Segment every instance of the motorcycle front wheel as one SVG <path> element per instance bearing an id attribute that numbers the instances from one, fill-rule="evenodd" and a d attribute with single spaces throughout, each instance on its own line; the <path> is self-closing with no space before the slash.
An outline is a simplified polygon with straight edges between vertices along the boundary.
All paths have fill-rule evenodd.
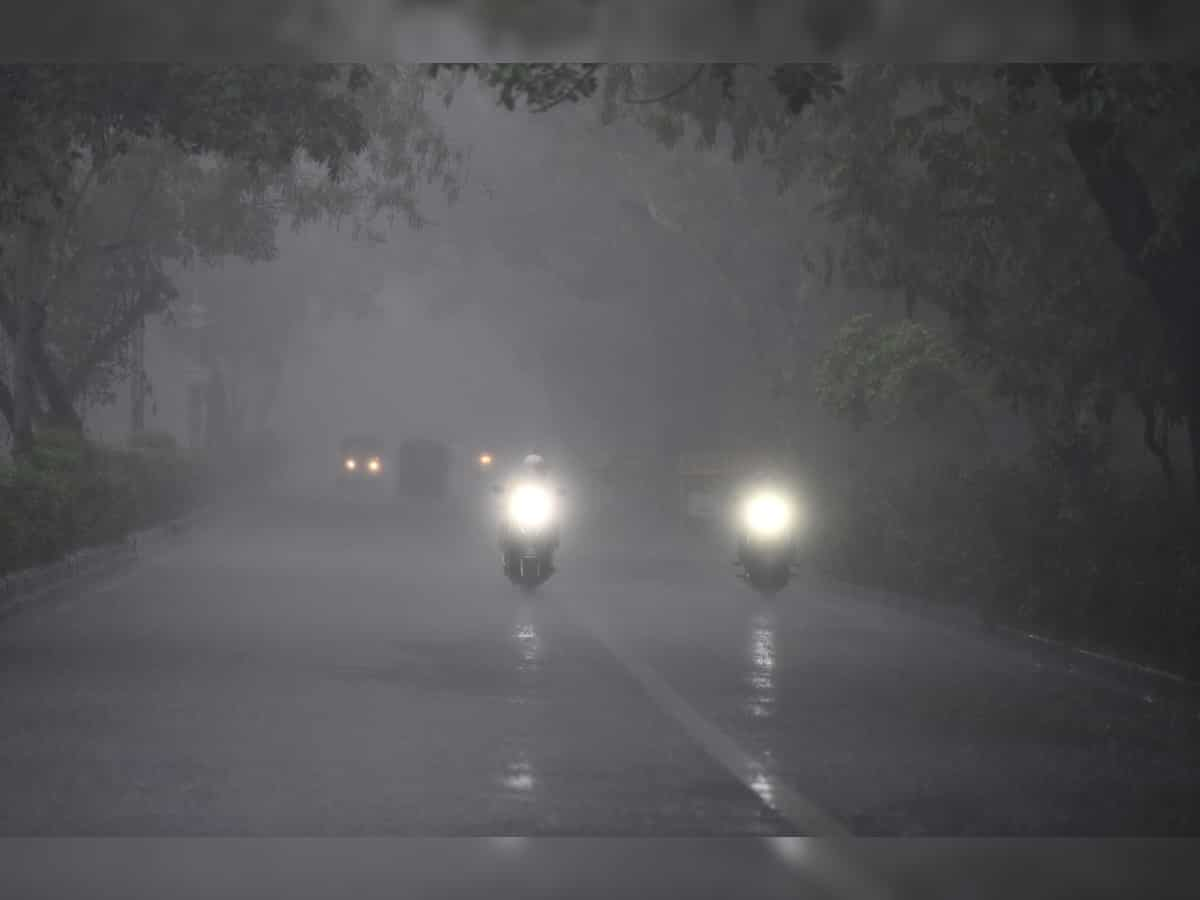
<path id="1" fill-rule="evenodd" d="M 747 581 L 759 592 L 767 594 L 774 594 L 784 589 L 790 581 L 791 574 L 790 565 L 770 565 L 752 564 L 746 568 Z"/>

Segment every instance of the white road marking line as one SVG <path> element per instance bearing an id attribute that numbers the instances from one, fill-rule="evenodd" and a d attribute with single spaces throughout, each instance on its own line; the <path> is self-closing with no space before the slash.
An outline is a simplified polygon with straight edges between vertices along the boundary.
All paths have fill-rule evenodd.
<path id="1" fill-rule="evenodd" d="M 572 613 L 639 683 L 650 698 L 672 719 L 683 728 L 702 749 L 736 779 L 762 799 L 765 804 L 805 835 L 847 837 L 851 834 L 841 823 L 795 791 L 770 776 L 762 763 L 738 745 L 736 741 L 707 719 L 693 707 L 652 667 L 629 653 L 574 602 L 568 601 Z"/>
<path id="2" fill-rule="evenodd" d="M 805 836 L 768 838 L 775 850 L 825 883 L 836 895 L 864 900 L 890 900 L 893 893 L 853 854 L 837 847 L 837 842 L 853 837 L 851 832 L 837 820 L 797 792 L 767 775 L 765 766 L 689 704 L 651 665 L 643 662 L 630 653 L 575 602 L 567 599 L 565 604 L 571 614 L 635 679 L 659 709 L 679 725 L 705 752 L 734 778 L 762 799 L 764 803 Z"/>

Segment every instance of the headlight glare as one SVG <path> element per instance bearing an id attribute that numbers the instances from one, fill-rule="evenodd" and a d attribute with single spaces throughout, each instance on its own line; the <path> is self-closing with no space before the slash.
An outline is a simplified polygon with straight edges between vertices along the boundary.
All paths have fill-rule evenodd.
<path id="1" fill-rule="evenodd" d="M 518 527 L 525 529 L 538 529 L 549 523 L 553 513 L 553 502 L 550 492 L 538 485 L 520 485 L 513 491 L 508 504 L 509 516 Z"/>
<path id="2" fill-rule="evenodd" d="M 743 513 L 744 522 L 748 529 L 755 534 L 764 537 L 778 537 L 790 530 L 793 520 L 793 511 L 790 504 L 786 498 L 777 493 L 764 491 L 753 495 L 746 502 Z"/>

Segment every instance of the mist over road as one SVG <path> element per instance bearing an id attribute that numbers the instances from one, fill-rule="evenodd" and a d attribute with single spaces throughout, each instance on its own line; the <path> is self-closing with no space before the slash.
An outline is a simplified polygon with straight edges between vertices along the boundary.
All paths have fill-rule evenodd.
<path id="1" fill-rule="evenodd" d="M 290 491 L 232 508 L 195 533 L 114 579 L 63 591 L 0 622 L 0 833 L 7 835 L 750 835 L 849 832 L 861 835 L 1176 835 L 1200 833 L 1200 775 L 1193 766 L 1200 724 L 1195 710 L 1111 688 L 1024 653 L 872 608 L 804 580 L 767 604 L 736 580 L 721 547 L 611 512 L 602 521 L 581 515 L 565 537 L 559 573 L 531 597 L 505 582 L 482 507 L 461 500 L 435 513 Z"/>

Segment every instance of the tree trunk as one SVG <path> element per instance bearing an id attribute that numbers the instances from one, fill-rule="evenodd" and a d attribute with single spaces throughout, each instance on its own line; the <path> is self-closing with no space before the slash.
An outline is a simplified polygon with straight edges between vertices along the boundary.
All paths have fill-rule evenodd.
<path id="1" fill-rule="evenodd" d="M 0 413 L 10 433 L 14 431 L 14 410 L 13 397 L 6 383 L 0 382 Z"/>
<path id="2" fill-rule="evenodd" d="M 6 332 L 0 327 L 0 414 L 5 424 L 8 434 L 12 435 L 14 424 L 14 399 L 7 380 L 11 371 L 9 363 L 9 341 L 6 337 Z"/>
<path id="3" fill-rule="evenodd" d="M 1148 450 L 1158 461 L 1164 476 L 1169 499 L 1173 501 L 1177 498 L 1177 480 L 1167 441 L 1168 431 L 1166 416 L 1160 418 L 1152 400 L 1144 397 L 1138 397 L 1138 404 L 1144 422 L 1143 441 Z"/>
<path id="4" fill-rule="evenodd" d="M 244 432 L 244 425 L 248 399 L 248 391 L 242 361 L 238 356 L 234 356 L 230 361 L 228 369 L 229 375 L 226 385 L 228 404 L 228 428 L 231 442 L 240 438 Z"/>
<path id="5" fill-rule="evenodd" d="M 82 431 L 83 425 L 82 417 L 76 409 L 72 398 L 55 371 L 39 335 L 32 349 L 34 370 L 40 387 L 48 408 L 49 420 L 55 427 L 67 429 L 78 432 Z"/>
<path id="6" fill-rule="evenodd" d="M 27 350 L 37 386 L 41 389 L 49 408 L 51 425 L 82 431 L 82 419 L 74 408 L 70 393 L 57 375 L 42 343 L 40 318 L 35 314 L 33 339 Z M 26 301 L 10 301 L 7 296 L 0 295 L 0 326 L 15 347 L 19 342 L 18 335 L 21 329 L 21 320 Z M 18 389 L 14 383 L 14 394 Z M 39 317 L 44 320 L 44 313 Z"/>
<path id="7" fill-rule="evenodd" d="M 264 430 L 268 425 L 277 404 L 283 375 L 283 363 L 273 357 L 266 367 L 262 395 L 256 417 L 255 426 L 258 430 Z"/>
<path id="8" fill-rule="evenodd" d="M 1197 504 L 1200 505 L 1200 390 L 1196 390 L 1193 394 L 1188 416 L 1188 427 L 1191 461 L 1192 465 L 1193 489 Z"/>
<path id="9" fill-rule="evenodd" d="M 230 442 L 227 399 L 223 379 L 218 368 L 214 365 L 206 388 L 205 407 L 205 440 L 207 449 L 216 459 L 223 459 Z"/>
<path id="10" fill-rule="evenodd" d="M 31 455 L 34 444 L 33 424 L 37 405 L 37 381 L 33 356 L 36 337 L 36 312 L 28 300 L 17 302 L 15 311 L 16 319 L 16 332 L 13 337 L 14 352 L 13 421 L 13 455 L 18 458 L 26 458 Z"/>
<path id="11" fill-rule="evenodd" d="M 1105 215 L 1112 237 L 1130 270 L 1146 283 L 1168 337 L 1168 359 L 1182 387 L 1187 414 L 1195 502 L 1200 505 L 1200 472 L 1200 338 L 1200 316 L 1197 312 L 1196 294 L 1200 286 L 1200 182 L 1196 177 L 1182 189 L 1181 219 L 1177 224 L 1180 242 L 1174 247 L 1146 253 L 1148 246 L 1159 230 L 1159 221 L 1147 187 L 1119 141 L 1115 125 L 1109 121 L 1081 118 L 1066 124 L 1067 144 L 1082 172 L 1091 193 Z M 1076 97 L 1070 69 L 1057 76 L 1061 96 L 1068 102 Z"/>
<path id="12" fill-rule="evenodd" d="M 204 384 L 191 384 L 188 389 L 188 447 L 194 451 L 203 448 L 205 441 L 205 423 L 206 419 L 205 398 L 205 392 L 206 388 Z"/>
<path id="13" fill-rule="evenodd" d="M 134 334 L 134 363 L 130 386 L 131 392 L 131 434 L 135 436 L 145 431 L 146 378 L 144 369 L 145 353 L 145 326 L 144 321 Z"/>

